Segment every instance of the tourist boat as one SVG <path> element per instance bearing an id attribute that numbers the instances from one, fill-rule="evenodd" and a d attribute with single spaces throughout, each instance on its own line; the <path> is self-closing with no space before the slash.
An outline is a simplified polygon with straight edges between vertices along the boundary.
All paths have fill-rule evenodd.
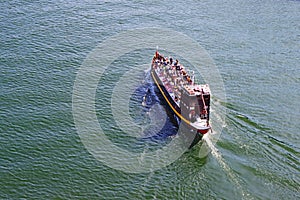
<path id="1" fill-rule="evenodd" d="M 209 123 L 210 105 L 210 89 L 208 84 L 195 84 L 195 75 L 193 71 L 188 71 L 184 66 L 180 64 L 178 60 L 174 60 L 170 57 L 165 57 L 157 51 L 156 51 L 151 63 L 151 75 L 155 83 L 167 105 L 174 114 L 175 117 L 178 124 L 182 123 L 187 131 L 193 138 L 190 148 L 199 142 L 202 138 L 211 128 Z"/>

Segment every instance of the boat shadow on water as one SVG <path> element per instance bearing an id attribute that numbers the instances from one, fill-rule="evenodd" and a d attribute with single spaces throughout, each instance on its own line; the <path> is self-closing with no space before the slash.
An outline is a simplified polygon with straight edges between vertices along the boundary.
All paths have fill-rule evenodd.
<path id="1" fill-rule="evenodd" d="M 132 100 L 136 100 L 140 101 L 129 107 L 133 107 L 140 112 L 138 115 L 133 115 L 134 120 L 138 123 L 142 124 L 146 127 L 143 131 L 141 137 L 137 139 L 137 146 L 150 146 L 154 149 L 160 148 L 163 146 L 167 145 L 174 140 L 181 140 L 177 144 L 186 149 L 188 152 L 192 152 L 191 156 L 193 156 L 197 151 L 196 155 L 197 159 L 204 159 L 208 153 L 199 157 L 199 152 L 204 149 L 202 148 L 203 140 L 201 142 L 202 136 L 192 131 L 182 123 L 180 121 L 176 115 L 172 112 L 171 108 L 164 103 L 164 99 L 162 95 L 159 91 L 155 84 L 150 77 L 150 70 L 146 72 L 145 79 L 141 86 L 136 89 L 132 95 Z M 156 126 L 157 123 L 161 125 Z M 196 146 L 195 148 L 190 148 Z"/>

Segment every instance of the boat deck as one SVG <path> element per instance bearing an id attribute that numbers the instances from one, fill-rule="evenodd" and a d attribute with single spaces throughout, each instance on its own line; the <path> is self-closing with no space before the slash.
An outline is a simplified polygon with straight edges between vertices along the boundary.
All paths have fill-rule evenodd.
<path id="1" fill-rule="evenodd" d="M 156 83 L 162 92 L 161 88 L 158 84 L 162 84 L 164 89 L 167 93 L 169 97 L 167 97 L 163 94 L 164 97 L 175 113 L 180 119 L 184 121 L 199 132 L 205 134 L 210 128 L 208 118 L 209 107 L 205 105 L 204 95 L 209 98 L 210 90 L 208 85 L 202 85 L 196 84 L 194 80 L 194 76 L 195 76 L 193 71 L 187 71 L 183 65 L 179 64 L 178 59 L 176 62 L 172 62 L 171 58 L 161 56 L 157 51 L 152 61 L 152 69 L 156 75 L 155 74 L 157 80 Z M 198 100 L 204 103 L 198 104 Z M 190 102 L 185 100 L 183 99 L 190 99 Z M 172 100 L 173 103 L 170 103 L 169 100 Z M 198 107 L 202 104 L 202 108 Z M 181 108 L 182 105 L 185 108 Z M 198 106 L 196 111 L 196 106 Z"/>

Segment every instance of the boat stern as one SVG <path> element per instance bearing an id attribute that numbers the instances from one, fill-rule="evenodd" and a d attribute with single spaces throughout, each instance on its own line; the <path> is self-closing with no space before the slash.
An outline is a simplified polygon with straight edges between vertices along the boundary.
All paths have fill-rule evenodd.
<path id="1" fill-rule="evenodd" d="M 195 122 L 191 123 L 191 126 L 198 131 L 196 132 L 203 135 L 207 133 L 208 133 L 208 132 L 211 128 L 207 120 L 203 119 L 199 119 L 199 117 Z"/>

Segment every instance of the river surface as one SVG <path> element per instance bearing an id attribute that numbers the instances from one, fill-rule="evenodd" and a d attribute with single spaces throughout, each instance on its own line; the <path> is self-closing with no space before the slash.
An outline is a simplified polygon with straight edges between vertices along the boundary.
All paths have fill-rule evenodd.
<path id="1" fill-rule="evenodd" d="M 300 63 L 300 1 L 285 0 L 223 1 L 137 1 L 7 1 L 0 1 L 0 171 L 0 199 L 300 199 Z M 220 136 L 217 141 L 207 136 L 204 142 L 185 152 L 171 163 L 161 168 L 142 173 L 132 173 L 116 169 L 97 159 L 85 145 L 74 121 L 73 92 L 76 77 L 88 55 L 100 44 L 119 33 L 126 30 L 156 27 L 182 33 L 192 39 L 204 48 L 213 60 L 222 78 L 227 99 L 212 98 L 212 125 Z M 153 135 L 151 127 L 146 133 L 152 136 L 141 140 L 123 133 L 114 120 L 110 106 L 114 80 L 118 80 L 129 69 L 141 61 L 149 64 L 156 48 L 152 46 L 147 49 L 137 50 L 116 59 L 105 72 L 108 76 L 99 80 L 95 96 L 95 109 L 98 121 L 111 142 L 117 144 L 120 149 L 137 153 L 142 152 L 145 147 L 156 150 L 176 139 L 176 126 L 165 109 L 165 102 L 161 101 L 147 70 L 143 70 L 135 75 L 133 79 L 140 83 L 130 98 L 129 103 L 130 116 L 136 123 L 147 124 L 152 116 L 166 119 L 164 127 L 158 135 Z M 156 105 L 159 112 L 151 115 L 149 105 Z M 208 155 L 202 156 L 203 145 L 207 148 Z M 146 105 L 142 105 L 142 97 L 147 94 Z M 103 154 L 110 155 L 109 149 Z M 218 118 L 220 112 L 223 117 Z"/>

